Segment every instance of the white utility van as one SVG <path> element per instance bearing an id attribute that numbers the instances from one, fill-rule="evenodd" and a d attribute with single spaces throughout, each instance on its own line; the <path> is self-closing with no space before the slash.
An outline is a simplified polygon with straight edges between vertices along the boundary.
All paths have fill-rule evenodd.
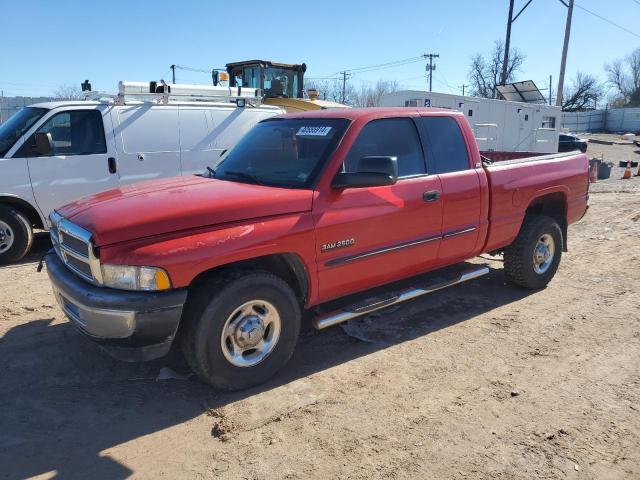
<path id="1" fill-rule="evenodd" d="M 19 260 L 30 250 L 34 228 L 47 229 L 49 214 L 56 208 L 80 197 L 139 181 L 204 172 L 207 166 L 214 165 L 221 154 L 233 145 L 259 121 L 284 112 L 281 108 L 259 104 L 259 92 L 251 90 L 240 91 L 231 88 L 176 85 L 164 85 L 165 93 L 152 82 L 155 93 L 149 93 L 149 83 L 135 82 L 120 82 L 118 94 L 107 97 L 95 94 L 99 99 L 95 101 L 71 101 L 40 103 L 22 109 L 0 126 L 0 263 Z"/>

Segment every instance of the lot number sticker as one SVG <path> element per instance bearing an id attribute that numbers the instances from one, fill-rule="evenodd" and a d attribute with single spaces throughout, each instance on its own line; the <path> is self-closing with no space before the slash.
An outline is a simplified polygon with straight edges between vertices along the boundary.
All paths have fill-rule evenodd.
<path id="1" fill-rule="evenodd" d="M 300 127 L 296 135 L 299 136 L 326 136 L 331 132 L 332 127 L 326 126 L 304 126 Z"/>

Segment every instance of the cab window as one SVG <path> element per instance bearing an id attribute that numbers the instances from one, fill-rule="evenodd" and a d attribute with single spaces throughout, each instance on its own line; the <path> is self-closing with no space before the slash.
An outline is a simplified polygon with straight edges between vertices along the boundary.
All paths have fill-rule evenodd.
<path id="1" fill-rule="evenodd" d="M 397 157 L 399 177 L 404 177 L 425 174 L 426 168 L 420 140 L 413 120 L 409 118 L 386 118 L 372 121 L 366 124 L 355 141 L 344 162 L 344 172 L 357 172 L 357 166 L 361 158 L 367 156 L 393 156 Z"/>
<path id="2" fill-rule="evenodd" d="M 101 113 L 96 110 L 62 111 L 49 119 L 38 129 L 36 133 L 50 133 L 54 147 L 51 156 L 61 156 L 80 155 L 101 154 L 107 152 L 104 130 Z M 30 156 L 38 156 L 38 154 L 31 152 Z"/>

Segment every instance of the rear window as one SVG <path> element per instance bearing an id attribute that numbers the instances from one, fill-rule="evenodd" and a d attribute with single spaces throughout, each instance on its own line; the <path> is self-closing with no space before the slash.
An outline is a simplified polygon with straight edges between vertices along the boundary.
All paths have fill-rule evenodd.
<path id="1" fill-rule="evenodd" d="M 447 117 L 422 117 L 418 119 L 418 125 L 427 153 L 427 168 L 429 173 L 434 174 L 441 174 L 470 169 L 467 149 L 460 129 L 458 124 L 453 118 Z"/>

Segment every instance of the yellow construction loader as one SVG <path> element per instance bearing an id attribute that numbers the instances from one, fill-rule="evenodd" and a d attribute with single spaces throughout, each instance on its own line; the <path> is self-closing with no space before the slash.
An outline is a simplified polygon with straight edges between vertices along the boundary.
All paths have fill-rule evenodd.
<path id="1" fill-rule="evenodd" d="M 317 91 L 312 89 L 307 92 L 306 99 L 304 93 L 304 74 L 306 70 L 306 64 L 289 64 L 279 63 L 263 60 L 251 60 L 226 64 L 229 85 L 233 87 L 238 86 L 259 89 L 263 92 L 264 104 L 279 106 L 283 108 L 289 113 L 330 108 L 350 108 L 346 105 L 319 99 Z"/>

